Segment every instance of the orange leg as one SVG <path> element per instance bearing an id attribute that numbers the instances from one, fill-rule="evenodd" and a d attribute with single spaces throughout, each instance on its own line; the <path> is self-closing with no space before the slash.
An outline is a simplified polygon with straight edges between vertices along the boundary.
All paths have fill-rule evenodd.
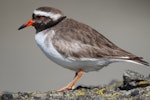
<path id="1" fill-rule="evenodd" d="M 74 79 L 67 85 L 64 87 L 56 91 L 60 91 L 58 92 L 63 91 L 67 89 L 72 89 L 72 87 L 78 79 L 82 76 L 83 72 L 82 70 L 78 70 L 80 71 L 76 72 Z"/>

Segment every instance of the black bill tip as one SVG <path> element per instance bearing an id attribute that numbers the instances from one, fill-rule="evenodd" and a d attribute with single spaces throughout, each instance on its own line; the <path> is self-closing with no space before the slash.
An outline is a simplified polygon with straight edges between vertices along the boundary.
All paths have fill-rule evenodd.
<path id="1" fill-rule="evenodd" d="M 20 30 L 26 27 L 24 24 L 22 25 L 17 29 Z"/>

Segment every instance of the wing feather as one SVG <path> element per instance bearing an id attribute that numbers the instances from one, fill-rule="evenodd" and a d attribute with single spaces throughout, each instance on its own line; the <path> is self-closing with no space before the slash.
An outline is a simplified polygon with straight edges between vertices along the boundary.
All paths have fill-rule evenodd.
<path id="1" fill-rule="evenodd" d="M 136 56 L 120 48 L 110 41 L 105 37 L 94 29 L 90 27 L 89 26 L 76 21 L 72 19 L 66 19 L 63 21 L 55 27 L 54 30 L 56 30 L 56 34 L 54 35 L 53 40 L 53 44 L 54 46 L 57 50 L 59 52 L 64 56 L 66 57 L 83 58 L 83 57 L 94 58 L 112 57 L 128 57 L 132 58 L 136 57 Z M 56 29 L 55 28 L 57 28 L 57 31 Z"/>

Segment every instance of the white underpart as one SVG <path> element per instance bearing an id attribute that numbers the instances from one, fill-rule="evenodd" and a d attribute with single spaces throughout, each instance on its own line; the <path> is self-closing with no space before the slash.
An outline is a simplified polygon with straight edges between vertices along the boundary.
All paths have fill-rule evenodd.
<path id="1" fill-rule="evenodd" d="M 51 12 L 46 12 L 38 10 L 34 10 L 33 14 L 34 13 L 36 15 L 40 15 L 52 18 L 54 20 L 60 19 L 59 18 L 63 15 L 59 14 L 55 14 Z"/>
<path id="2" fill-rule="evenodd" d="M 110 59 L 100 59 L 86 58 L 76 59 L 72 57 L 67 57 L 67 58 L 62 56 L 54 47 L 51 40 L 52 39 L 54 34 L 55 34 L 55 31 L 53 30 L 49 31 L 49 33 L 47 34 L 43 33 L 47 30 L 43 30 L 45 31 L 40 32 L 35 35 L 35 39 L 37 44 L 49 59 L 50 59 L 54 62 L 64 67 L 65 68 L 72 70 L 77 71 L 81 69 L 86 72 L 92 71 L 96 71 L 104 67 L 105 66 L 106 66 L 110 63 L 109 60 Z M 49 37 L 49 43 L 48 47 L 45 43 L 45 40 L 48 35 Z"/>
<path id="3" fill-rule="evenodd" d="M 65 68 L 72 70 L 77 71 L 81 69 L 85 72 L 94 71 L 100 70 L 102 68 L 106 66 L 111 63 L 116 62 L 121 62 L 119 61 L 128 62 L 136 63 L 136 62 L 129 60 L 118 59 L 106 58 L 97 59 L 95 58 L 84 58 L 76 59 L 72 57 L 65 57 L 60 54 L 54 47 L 51 40 L 55 34 L 55 31 L 53 30 L 48 31 L 48 35 L 47 32 L 45 35 L 46 30 L 45 30 L 41 32 L 40 32 L 35 35 L 35 38 L 36 42 L 41 49 L 49 59 Z M 48 46 L 45 44 L 45 39 L 46 41 L 47 35 L 49 37 Z M 138 62 L 137 64 L 139 64 Z"/>

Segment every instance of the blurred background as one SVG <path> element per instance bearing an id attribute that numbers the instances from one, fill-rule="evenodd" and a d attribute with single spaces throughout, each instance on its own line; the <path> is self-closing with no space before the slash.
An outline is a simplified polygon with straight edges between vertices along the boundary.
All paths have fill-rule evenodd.
<path id="1" fill-rule="evenodd" d="M 145 57 L 145 60 L 150 62 L 150 0 L 1 0 L 0 7 L 0 11 L 1 15 L 0 20 L 0 91 L 45 91 L 58 89 L 64 86 L 73 79 L 75 72 L 63 68 L 49 60 L 37 46 L 34 40 L 35 30 L 33 27 L 29 27 L 20 31 L 16 30 L 25 22 L 31 17 L 33 10 L 41 6 L 48 6 L 57 8 L 63 11 L 65 15 L 71 18 L 75 19 L 88 25 L 94 28 L 120 47 L 139 56 Z M 79 80 L 74 86 L 83 85 L 87 86 L 92 85 L 103 85 L 107 84 L 113 80 L 122 80 L 122 75 L 124 71 L 128 69 L 133 70 L 145 75 L 150 75 L 150 67 L 144 66 L 128 63 L 114 63 L 107 67 L 106 67 L 99 71 L 86 73 Z"/>

